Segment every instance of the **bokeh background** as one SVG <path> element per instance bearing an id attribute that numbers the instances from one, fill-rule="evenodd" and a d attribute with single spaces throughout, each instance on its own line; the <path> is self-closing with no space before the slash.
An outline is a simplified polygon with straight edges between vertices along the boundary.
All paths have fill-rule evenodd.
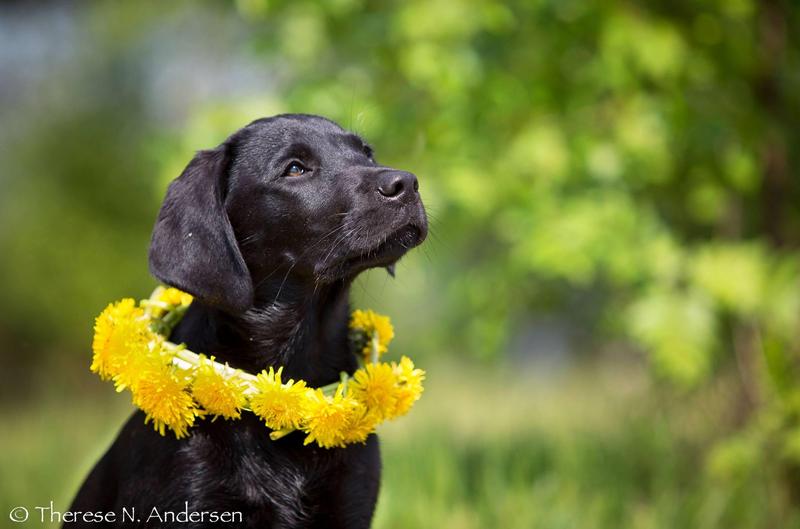
<path id="1" fill-rule="evenodd" d="M 393 353 L 410 355 L 429 372 L 426 393 L 412 414 L 382 429 L 385 469 L 375 528 L 800 528 L 800 213 L 800 7 L 789 0 L 580 1 L 576 0 L 333 0 L 327 1 L 241 0 L 234 2 L 1 2 L 0 11 L 0 504 L 3 518 L 13 505 L 66 507 L 81 480 L 132 410 L 129 400 L 88 373 L 92 319 L 109 301 L 126 296 L 145 297 L 155 285 L 145 263 L 149 233 L 166 187 L 198 149 L 212 147 L 252 119 L 287 111 L 322 114 L 367 137 L 381 162 L 418 173 L 433 227 L 429 240 L 401 263 L 394 281 L 381 270 L 367 273 L 355 286 L 356 305 L 390 313 L 398 330 Z"/>

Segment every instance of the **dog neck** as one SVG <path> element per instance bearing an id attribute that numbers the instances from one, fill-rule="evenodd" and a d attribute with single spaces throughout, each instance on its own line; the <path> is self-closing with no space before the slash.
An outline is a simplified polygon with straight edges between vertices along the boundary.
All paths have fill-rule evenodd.
<path id="1" fill-rule="evenodd" d="M 351 373 L 356 369 L 356 359 L 349 346 L 348 337 L 349 303 L 349 282 L 339 282 L 320 287 L 292 284 L 262 285 L 257 292 L 254 306 L 241 315 L 233 315 L 197 302 L 193 303 L 170 337 L 177 343 L 184 343 L 193 351 L 215 356 L 217 360 L 255 374 L 268 367 L 284 367 L 284 378 L 304 379 L 310 386 L 321 386 L 338 380 L 340 371 Z"/>

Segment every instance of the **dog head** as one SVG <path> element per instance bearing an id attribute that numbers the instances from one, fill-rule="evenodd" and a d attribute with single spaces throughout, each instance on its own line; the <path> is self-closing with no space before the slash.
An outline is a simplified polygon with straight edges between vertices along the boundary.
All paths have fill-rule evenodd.
<path id="1" fill-rule="evenodd" d="M 377 164 L 370 146 L 358 136 L 321 117 L 306 115 L 282 115 L 255 121 L 232 135 L 220 147 L 199 152 L 176 180 L 170 184 L 152 235 L 149 258 L 151 272 L 161 281 L 193 294 L 198 300 L 231 312 L 242 312 L 251 306 L 260 286 L 272 279 L 318 285 L 351 280 L 366 268 L 390 266 L 427 237 L 427 219 L 418 191 L 417 177 L 410 173 Z"/>

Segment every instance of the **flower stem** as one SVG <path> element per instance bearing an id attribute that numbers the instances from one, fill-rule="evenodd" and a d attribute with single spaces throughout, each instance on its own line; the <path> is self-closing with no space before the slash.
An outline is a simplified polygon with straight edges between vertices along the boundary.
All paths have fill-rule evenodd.
<path id="1" fill-rule="evenodd" d="M 188 305 L 181 305 L 177 306 L 160 319 L 167 331 L 164 336 L 168 337 L 171 332 L 174 328 L 181 320 L 188 309 Z"/>
<path id="2" fill-rule="evenodd" d="M 174 356 L 174 358 L 185 364 L 189 364 L 185 368 L 198 367 L 201 363 L 201 359 L 199 355 L 185 348 L 185 346 L 175 344 L 166 340 L 163 344 L 164 348 L 170 351 Z M 218 362 L 209 360 L 216 371 L 222 375 L 228 377 L 234 376 L 239 378 L 250 384 L 256 380 L 256 376 L 238 369 L 232 368 L 226 364 L 222 364 Z M 175 363 L 180 367 L 184 367 L 179 363 Z"/>
<path id="3" fill-rule="evenodd" d="M 371 342 L 371 357 L 370 359 L 373 364 L 377 363 L 379 359 L 379 345 L 380 345 L 378 333 L 373 331 Z"/>
<path id="4" fill-rule="evenodd" d="M 296 430 L 292 428 L 286 428 L 288 429 L 278 430 L 274 431 L 269 434 L 271 440 L 274 441 L 278 440 L 292 432 Z"/>
<path id="5" fill-rule="evenodd" d="M 347 385 L 349 381 L 350 377 L 346 372 L 342 371 L 340 374 L 340 380 L 318 388 L 327 396 L 334 396 L 336 391 L 340 385 L 344 385 L 344 391 L 348 390 L 347 389 Z"/>

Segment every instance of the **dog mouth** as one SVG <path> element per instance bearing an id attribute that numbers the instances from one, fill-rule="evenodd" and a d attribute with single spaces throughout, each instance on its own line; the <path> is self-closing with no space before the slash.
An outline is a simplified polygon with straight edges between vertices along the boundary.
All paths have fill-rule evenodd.
<path id="1" fill-rule="evenodd" d="M 386 236 L 380 243 L 368 250 L 361 252 L 357 255 L 348 259 L 346 264 L 347 268 L 358 270 L 369 268 L 394 265 L 405 253 L 423 242 L 426 236 L 426 230 L 417 224 L 409 223 Z"/>

